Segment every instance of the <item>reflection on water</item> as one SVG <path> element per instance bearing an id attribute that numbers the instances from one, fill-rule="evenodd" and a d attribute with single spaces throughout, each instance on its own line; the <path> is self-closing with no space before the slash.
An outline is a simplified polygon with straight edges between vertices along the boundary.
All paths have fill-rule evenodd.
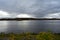
<path id="1" fill-rule="evenodd" d="M 8 21 L 2 21 L 4 22 L 0 21 L 0 32 L 4 32 L 7 31 L 8 25 Z"/>
<path id="2" fill-rule="evenodd" d="M 12 32 L 16 33 L 25 32 L 35 32 L 38 33 L 36 32 L 48 31 L 49 30 L 53 32 L 59 32 L 60 34 L 60 21 L 56 20 L 43 20 L 39 21 L 35 20 L 37 21 L 0 21 L 0 32 L 7 32 L 5 33 Z"/>
<path id="3" fill-rule="evenodd" d="M 30 21 L 18 21 L 18 25 L 20 29 L 21 27 L 21 30 L 26 30 L 29 26 Z"/>

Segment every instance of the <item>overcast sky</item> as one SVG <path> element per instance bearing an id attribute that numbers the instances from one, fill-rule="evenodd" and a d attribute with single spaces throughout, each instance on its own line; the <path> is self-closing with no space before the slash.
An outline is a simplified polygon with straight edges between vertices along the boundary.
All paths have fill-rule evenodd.
<path id="1" fill-rule="evenodd" d="M 16 15 L 23 14 L 23 13 L 26 14 L 35 15 L 37 17 L 49 17 L 47 16 L 51 17 L 56 17 L 54 16 L 59 17 L 60 15 L 60 0 L 0 0 L 0 11 L 1 11 L 3 12 L 7 12 L 8 15 L 9 13 L 8 17 L 11 16 L 11 17 L 15 17 Z M 8 16 L 6 15 L 5 14 L 5 13 L 2 14 L 3 15 Z M 1 13 L 2 12 L 0 12 L 0 16 L 1 16 Z M 51 16 L 51 15 L 52 15 L 53 16 Z"/>

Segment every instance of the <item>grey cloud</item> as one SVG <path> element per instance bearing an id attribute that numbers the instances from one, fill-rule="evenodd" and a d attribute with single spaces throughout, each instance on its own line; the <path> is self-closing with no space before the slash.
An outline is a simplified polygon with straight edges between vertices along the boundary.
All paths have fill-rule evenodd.
<path id="1" fill-rule="evenodd" d="M 24 13 L 28 13 L 34 15 L 38 16 L 36 17 L 41 17 L 49 13 L 53 13 L 60 12 L 60 0 L 0 0 L 0 9 L 8 12 L 11 12 L 11 14 L 15 14 L 13 13 L 17 14 Z"/>

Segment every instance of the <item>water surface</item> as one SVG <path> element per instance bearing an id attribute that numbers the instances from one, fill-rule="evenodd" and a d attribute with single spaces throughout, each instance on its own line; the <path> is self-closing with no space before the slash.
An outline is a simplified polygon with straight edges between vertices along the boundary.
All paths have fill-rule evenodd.
<path id="1" fill-rule="evenodd" d="M 34 33 L 45 31 L 43 32 L 48 31 L 49 31 L 49 30 L 56 33 L 60 33 L 60 21 L 56 20 L 38 20 L 40 21 L 36 20 L 34 21 L 0 21 L 0 32 L 6 32 L 7 33 L 12 32 L 16 33 L 25 32 L 36 32 Z"/>

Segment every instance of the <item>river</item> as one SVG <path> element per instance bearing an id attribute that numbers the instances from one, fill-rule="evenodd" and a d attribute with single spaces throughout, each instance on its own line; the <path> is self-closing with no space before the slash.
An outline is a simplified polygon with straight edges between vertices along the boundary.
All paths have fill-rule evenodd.
<path id="1" fill-rule="evenodd" d="M 29 21 L 0 21 L 0 32 L 10 33 L 11 32 L 15 33 L 28 32 L 35 32 L 36 33 L 41 32 L 45 32 L 50 31 L 56 33 L 60 33 L 60 21 L 58 20 L 38 20 L 40 21 L 36 20 L 31 20 Z"/>

